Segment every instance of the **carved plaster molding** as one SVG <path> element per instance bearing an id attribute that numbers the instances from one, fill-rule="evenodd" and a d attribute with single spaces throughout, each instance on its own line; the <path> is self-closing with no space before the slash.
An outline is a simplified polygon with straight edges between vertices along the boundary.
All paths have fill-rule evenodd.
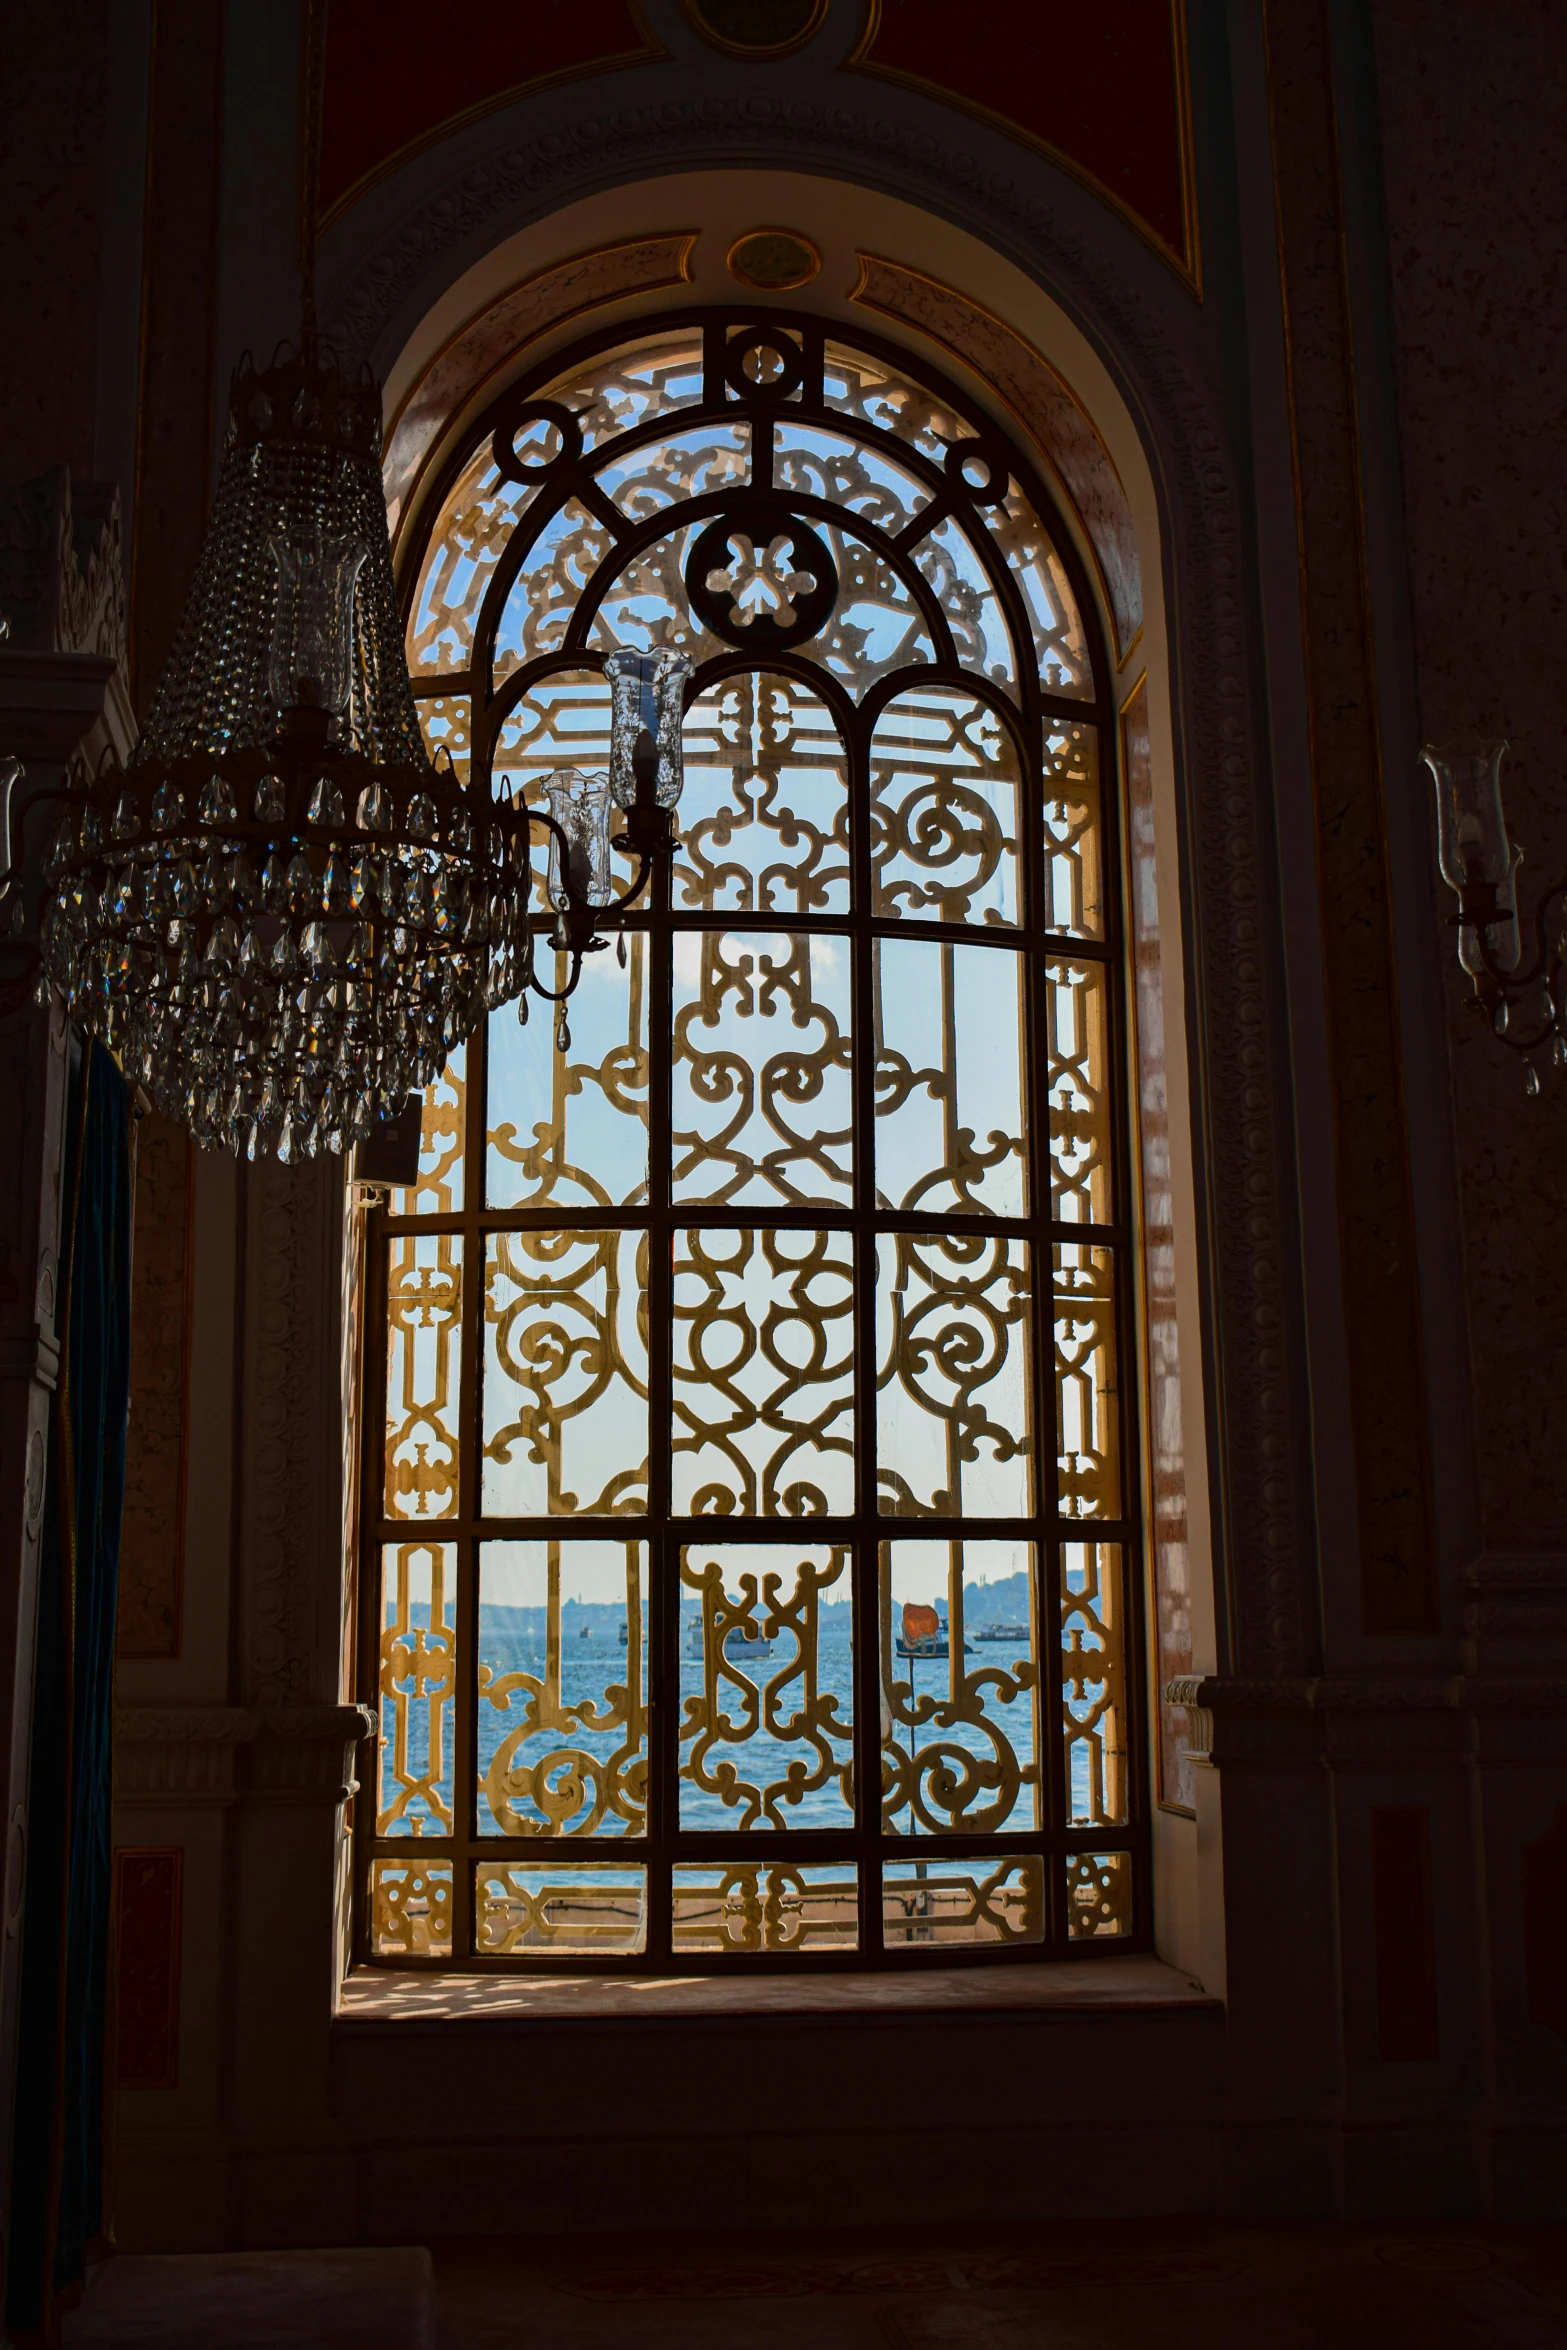
<path id="1" fill-rule="evenodd" d="M 342 1169 L 338 1159 L 325 1157 L 290 1169 L 262 1159 L 246 1170 L 246 1246 L 243 1422 L 243 1561 L 249 1623 L 244 1685 L 251 1703 L 273 1706 L 308 1703 L 335 1687 L 343 1564 L 340 1503 L 342 1406 L 337 1339 Z"/>
<path id="2" fill-rule="evenodd" d="M 1142 419 L 1165 500 L 1177 592 L 1172 617 L 1177 730 L 1193 844 L 1188 882 L 1197 1001 L 1195 1126 L 1204 1170 L 1218 1374 L 1214 1402 L 1222 1503 L 1219 1528 L 1233 1662 L 1252 1671 L 1290 1675 L 1307 1661 L 1316 1529 L 1296 1431 L 1304 1425 L 1301 1315 L 1293 1257 L 1292 1119 L 1271 814 L 1251 685 L 1245 522 L 1233 454 L 1217 398 L 1199 360 L 1201 316 L 1123 227 L 1044 162 L 1028 162 L 977 125 L 963 147 L 948 145 L 887 92 L 884 106 L 836 94 L 827 103 L 784 89 L 690 96 L 597 114 L 553 112 L 547 134 L 467 154 L 466 166 L 405 211 L 330 300 L 332 340 L 353 360 L 363 357 L 475 256 L 524 223 L 603 187 L 668 170 L 758 164 L 851 177 L 955 219 L 1061 298 L 1105 350 Z"/>

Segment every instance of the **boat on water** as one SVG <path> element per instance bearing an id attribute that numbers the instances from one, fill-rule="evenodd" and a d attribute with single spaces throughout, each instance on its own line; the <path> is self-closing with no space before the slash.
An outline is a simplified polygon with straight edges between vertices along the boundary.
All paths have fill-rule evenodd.
<path id="1" fill-rule="evenodd" d="M 1030 1638 L 1029 1626 L 1023 1624 L 996 1623 L 975 1628 L 973 1637 L 976 1642 L 990 1642 L 1027 1643 Z"/>
<path id="2" fill-rule="evenodd" d="M 752 1627 L 737 1626 L 731 1629 L 725 1639 L 725 1656 L 728 1663 L 742 1667 L 772 1656 L 774 1643 Z M 704 1654 L 703 1628 L 699 1619 L 688 1630 L 685 1653 L 688 1657 L 700 1661 Z"/>
<path id="3" fill-rule="evenodd" d="M 902 1610 L 902 1628 L 895 1641 L 895 1651 L 899 1658 L 909 1660 L 941 1660 L 950 1657 L 949 1627 L 936 1608 L 906 1602 Z M 970 1645 L 966 1640 L 961 1643 L 960 1653 L 971 1653 Z"/>

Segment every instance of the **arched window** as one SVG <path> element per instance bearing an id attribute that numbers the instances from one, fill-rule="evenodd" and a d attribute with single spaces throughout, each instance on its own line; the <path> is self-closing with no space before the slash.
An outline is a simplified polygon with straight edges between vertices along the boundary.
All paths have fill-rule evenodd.
<path id="1" fill-rule="evenodd" d="M 1030 465 L 959 394 L 898 354 L 804 317 L 700 314 L 583 346 L 504 395 L 453 461 L 409 570 L 408 653 L 430 743 L 536 799 L 553 771 L 607 765 L 610 650 L 675 645 L 692 656 L 679 845 L 665 891 L 586 966 L 560 1050 L 547 1012 L 497 1012 L 426 1100 L 420 1180 L 371 1217 L 366 1476 L 364 1669 L 382 1716 L 379 1768 L 364 1797 L 365 1957 L 635 1967 L 901 1961 L 1135 1943 L 1149 1914 L 1135 1682 L 1140 1581 L 1123 955 L 1112 676 L 1085 572 Z"/>

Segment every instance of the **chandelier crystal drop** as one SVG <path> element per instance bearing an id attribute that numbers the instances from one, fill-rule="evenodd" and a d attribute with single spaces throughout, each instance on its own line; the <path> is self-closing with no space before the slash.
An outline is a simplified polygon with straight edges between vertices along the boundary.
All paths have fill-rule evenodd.
<path id="1" fill-rule="evenodd" d="M 243 361 L 234 378 L 221 479 L 196 579 L 144 733 L 130 763 L 65 792 L 47 866 L 53 889 L 41 930 L 44 982 L 60 989 L 74 1018 L 101 1036 L 162 1112 L 188 1124 L 198 1141 L 288 1160 L 363 1138 L 437 1074 L 486 1009 L 506 1001 L 531 981 L 529 812 L 426 756 L 403 657 L 380 472 L 380 394 L 368 372 L 350 379 L 310 341 L 265 371 Z M 573 942 L 583 953 L 598 941 L 578 921 Z"/>

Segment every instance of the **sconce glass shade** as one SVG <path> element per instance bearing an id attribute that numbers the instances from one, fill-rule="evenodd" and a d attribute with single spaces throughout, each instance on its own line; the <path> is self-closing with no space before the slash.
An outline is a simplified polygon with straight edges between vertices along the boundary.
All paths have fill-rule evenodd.
<path id="1" fill-rule="evenodd" d="M 670 810 L 679 802 L 683 783 L 682 731 L 686 683 L 693 672 L 690 657 L 665 648 L 646 654 L 623 648 L 608 655 L 604 666 L 612 686 L 612 732 L 609 790 L 617 806 L 629 810 L 635 798 L 634 752 L 643 731 L 652 736 L 657 756 L 656 804 Z"/>
<path id="2" fill-rule="evenodd" d="M 327 540 L 318 528 L 270 537 L 268 543 L 278 574 L 269 668 L 270 696 L 279 714 L 302 708 L 321 709 L 340 719 L 349 703 L 352 675 L 354 589 L 369 550 L 364 539 L 350 535 Z"/>
<path id="3" fill-rule="evenodd" d="M 614 893 L 610 875 L 609 814 L 609 786 L 605 775 L 587 776 L 576 769 L 561 769 L 548 776 L 544 786 L 549 812 L 561 833 L 551 833 L 546 891 L 556 912 L 565 913 L 573 901 L 593 906 L 609 905 Z M 561 834 L 565 837 L 564 871 Z"/>
<path id="4" fill-rule="evenodd" d="M 1420 754 L 1432 777 L 1436 793 L 1439 865 L 1444 881 L 1459 895 L 1488 887 L 1495 890 L 1499 916 L 1482 926 L 1469 918 L 1460 924 L 1459 956 L 1464 969 L 1476 977 L 1487 968 L 1481 945 L 1488 945 L 1492 967 L 1511 971 L 1521 958 L 1521 941 L 1516 908 L 1516 873 L 1521 854 L 1509 839 L 1500 788 L 1500 767 L 1509 745 L 1504 739 L 1487 745 L 1426 745 Z"/>

